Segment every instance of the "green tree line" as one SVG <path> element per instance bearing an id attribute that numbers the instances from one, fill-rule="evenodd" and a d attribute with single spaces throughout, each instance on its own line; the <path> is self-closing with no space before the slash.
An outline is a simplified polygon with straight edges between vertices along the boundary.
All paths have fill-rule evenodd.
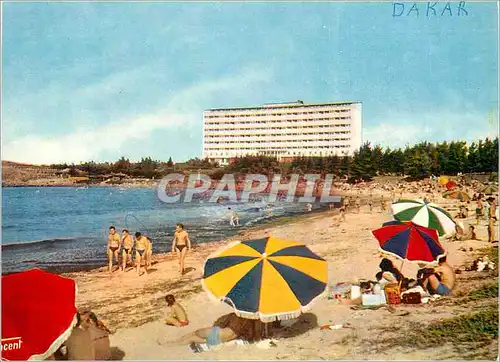
<path id="1" fill-rule="evenodd" d="M 174 163 L 170 157 L 167 162 L 155 160 L 149 157 L 143 158 L 138 162 L 132 162 L 123 156 L 115 162 L 96 163 L 92 161 L 74 165 L 52 165 L 53 168 L 61 169 L 68 168 L 76 174 L 78 169 L 90 175 L 104 175 L 114 173 L 121 173 L 134 177 L 158 178 L 172 172 L 190 172 L 201 170 L 217 180 L 226 173 L 244 174 L 255 173 L 268 175 L 277 174 L 287 175 L 291 173 L 300 173 L 333 174 L 339 177 L 347 177 L 353 180 L 363 180 L 367 181 L 378 175 L 388 175 L 409 176 L 413 178 L 421 178 L 439 174 L 453 175 L 461 172 L 465 173 L 476 172 L 498 172 L 498 137 L 493 140 L 489 139 L 481 140 L 469 145 L 465 142 L 459 141 L 436 143 L 423 142 L 403 148 L 383 148 L 379 145 L 373 146 L 368 141 L 350 156 L 300 157 L 289 163 L 280 163 L 276 158 L 265 156 L 248 156 L 236 158 L 230 165 L 221 168 L 207 160 L 195 158 L 183 163 Z"/>
<path id="2" fill-rule="evenodd" d="M 285 174 L 292 173 L 304 174 L 308 173 L 333 174 L 340 177 L 348 176 L 352 181 L 361 179 L 367 181 L 378 175 L 389 175 L 408 176 L 412 178 L 421 178 L 439 174 L 453 175 L 458 173 L 485 172 L 498 172 L 498 138 L 493 139 L 484 139 L 469 145 L 465 142 L 459 141 L 436 143 L 422 142 L 411 146 L 407 146 L 403 149 L 399 148 L 392 149 L 379 146 L 373 146 L 368 142 L 362 145 L 359 150 L 355 151 L 352 157 L 344 156 L 304 157 L 298 158 L 286 165 L 280 164 L 274 158 L 262 156 L 249 156 L 236 159 L 234 163 L 226 167 L 224 171 L 247 173 L 262 173 L 266 174 L 280 172 Z"/>

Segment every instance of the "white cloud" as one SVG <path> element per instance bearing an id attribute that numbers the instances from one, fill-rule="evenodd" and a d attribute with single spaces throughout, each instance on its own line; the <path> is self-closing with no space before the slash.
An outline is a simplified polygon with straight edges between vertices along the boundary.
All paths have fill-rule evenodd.
<path id="1" fill-rule="evenodd" d="M 223 93 L 233 92 L 246 86 L 269 81 L 271 72 L 252 68 L 248 68 L 238 74 L 228 77 L 196 84 L 180 91 L 167 101 L 164 108 L 153 113 L 109 123 L 99 127 L 87 128 L 83 127 L 72 133 L 58 137 L 41 136 L 33 134 L 29 134 L 6 143 L 2 145 L 2 159 L 12 161 L 36 164 L 71 163 L 93 160 L 100 160 L 100 155 L 104 152 L 110 152 L 123 149 L 127 155 L 126 149 L 128 142 L 136 140 L 147 140 L 153 131 L 159 130 L 201 126 L 202 109 L 212 106 L 213 98 Z M 89 96 L 95 91 L 100 91 L 110 83 L 105 81 L 106 86 L 102 84 L 80 90 Z M 121 75 L 114 79 L 121 79 Z"/>
<path id="2" fill-rule="evenodd" d="M 497 121 L 491 122 L 491 116 L 477 112 L 461 114 L 462 113 L 438 112 L 439 113 L 405 114 L 390 114 L 384 117 L 378 117 L 384 120 L 373 126 L 369 126 L 363 129 L 363 140 L 386 147 L 403 147 L 407 144 L 411 145 L 423 141 L 434 142 L 463 140 L 469 142 L 476 141 L 498 135 L 498 126 Z"/>

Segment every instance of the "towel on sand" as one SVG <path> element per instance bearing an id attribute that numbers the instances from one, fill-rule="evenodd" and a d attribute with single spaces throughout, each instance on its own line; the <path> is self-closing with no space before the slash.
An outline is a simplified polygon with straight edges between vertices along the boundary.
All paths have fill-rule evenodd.
<path id="1" fill-rule="evenodd" d="M 268 339 L 257 342 L 251 342 L 240 339 L 229 341 L 229 342 L 222 343 L 216 346 L 211 346 L 206 343 L 191 343 L 189 346 L 191 350 L 195 353 L 205 352 L 211 350 L 215 350 L 221 348 L 222 346 L 233 345 L 250 345 L 250 344 L 254 345 L 258 348 L 262 349 L 266 349 L 277 346 L 274 340 Z"/>

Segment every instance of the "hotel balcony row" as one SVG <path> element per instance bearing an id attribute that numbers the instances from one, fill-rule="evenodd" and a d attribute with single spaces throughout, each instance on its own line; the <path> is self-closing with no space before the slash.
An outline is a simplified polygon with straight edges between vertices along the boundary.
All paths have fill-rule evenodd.
<path id="1" fill-rule="evenodd" d="M 227 124 L 246 124 L 246 125 L 254 123 L 275 123 L 279 124 L 287 122 L 308 121 L 306 122 L 321 121 L 329 121 L 327 122 L 335 121 L 350 120 L 353 118 L 349 115 L 345 116 L 331 117 L 325 117 L 321 115 L 309 117 L 306 118 L 297 116 L 277 117 L 263 117 L 259 119 L 251 118 L 246 119 L 238 118 L 218 118 L 214 120 L 208 120 L 204 117 L 204 124 L 208 125 Z"/>
<path id="2" fill-rule="evenodd" d="M 233 146 L 233 147 L 224 146 L 226 147 L 204 147 L 204 152 L 218 152 L 235 150 L 236 151 L 240 150 L 244 151 L 257 150 L 280 149 L 280 150 L 295 149 L 327 149 L 350 148 L 355 146 L 347 142 L 342 144 L 336 144 L 334 145 L 330 144 L 326 144 L 304 145 L 290 145 L 285 147 L 281 145 L 268 145 L 264 146 L 248 145 L 241 145 L 237 147 Z"/>
<path id="3" fill-rule="evenodd" d="M 321 106 L 323 107 L 299 107 L 286 110 L 282 108 L 268 108 L 256 110 L 241 111 L 233 110 L 207 111 L 204 112 L 204 118 L 212 119 L 217 118 L 233 118 L 240 117 L 244 118 L 251 117 L 270 117 L 293 116 L 297 116 L 326 115 L 326 114 L 333 115 L 346 113 L 351 111 L 351 107 Z"/>
<path id="4" fill-rule="evenodd" d="M 261 130 L 284 129 L 325 128 L 351 128 L 354 124 L 345 122 L 339 123 L 324 123 L 324 121 L 318 122 L 299 121 L 301 122 L 294 123 L 290 122 L 281 124 L 274 124 L 270 123 L 264 126 L 261 124 L 245 124 L 223 125 L 216 125 L 204 126 L 204 131 L 212 131 L 216 132 L 218 131 L 243 130 L 252 130 L 257 129 Z"/>
<path id="5" fill-rule="evenodd" d="M 340 131 L 338 132 L 312 132 L 290 133 L 251 133 L 243 134 L 241 133 L 237 134 L 227 133 L 229 134 L 209 135 L 205 134 L 204 138 L 205 142 L 222 142 L 239 140 L 243 140 L 248 141 L 249 138 L 253 140 L 258 140 L 262 138 L 277 137 L 284 140 L 288 139 L 292 140 L 301 139 L 313 139 L 319 137 L 326 137 L 324 136 L 332 137 L 339 136 L 344 137 L 352 133 L 349 131 Z"/>
<path id="6" fill-rule="evenodd" d="M 316 137 L 314 138 L 310 137 L 296 138 L 290 139 L 274 137 L 262 137 L 255 139 L 244 139 L 237 140 L 233 139 L 226 141 L 212 141 L 204 140 L 203 145 L 221 145 L 244 144 L 276 144 L 280 146 L 295 144 L 324 143 L 324 142 L 328 143 L 349 142 L 353 143 L 357 140 L 349 137 Z"/>

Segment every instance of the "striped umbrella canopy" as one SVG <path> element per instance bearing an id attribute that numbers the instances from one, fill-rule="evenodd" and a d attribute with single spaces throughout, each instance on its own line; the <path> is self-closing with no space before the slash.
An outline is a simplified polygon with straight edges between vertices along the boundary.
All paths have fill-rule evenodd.
<path id="1" fill-rule="evenodd" d="M 382 252 L 396 257 L 404 261 L 420 263 L 431 263 L 437 261 L 440 257 L 445 255 L 446 252 L 438 240 L 438 235 L 436 230 L 420 226 L 410 222 L 391 221 L 383 224 L 382 228 L 372 231 L 372 233 L 379 242 L 380 248 Z"/>
<path id="2" fill-rule="evenodd" d="M 443 196 L 445 198 L 454 199 L 466 202 L 467 201 L 471 201 L 471 197 L 465 192 L 460 190 L 452 190 L 444 193 Z"/>
<path id="3" fill-rule="evenodd" d="M 439 236 L 451 236 L 455 231 L 455 223 L 451 215 L 437 205 L 428 201 L 418 200 L 400 200 L 392 204 L 393 215 L 396 220 L 403 221 L 411 221 L 415 224 L 437 230 Z"/>
<path id="4" fill-rule="evenodd" d="M 327 265 L 326 261 L 312 252 L 307 247 L 296 242 L 272 237 L 262 239 L 238 242 L 208 258 L 205 263 L 202 284 L 204 289 L 212 297 L 225 302 L 232 306 L 238 316 L 251 319 L 259 319 L 264 322 L 285 319 L 295 318 L 308 309 L 313 301 L 325 291 L 327 284 Z"/>
<path id="5" fill-rule="evenodd" d="M 452 190 L 457 187 L 457 186 L 456 182 L 452 181 L 448 181 L 450 182 L 447 182 L 445 186 L 447 190 Z"/>
<path id="6" fill-rule="evenodd" d="M 498 192 L 498 186 L 491 184 L 486 186 L 485 186 L 480 192 L 484 194 L 489 195 L 497 194 Z"/>

